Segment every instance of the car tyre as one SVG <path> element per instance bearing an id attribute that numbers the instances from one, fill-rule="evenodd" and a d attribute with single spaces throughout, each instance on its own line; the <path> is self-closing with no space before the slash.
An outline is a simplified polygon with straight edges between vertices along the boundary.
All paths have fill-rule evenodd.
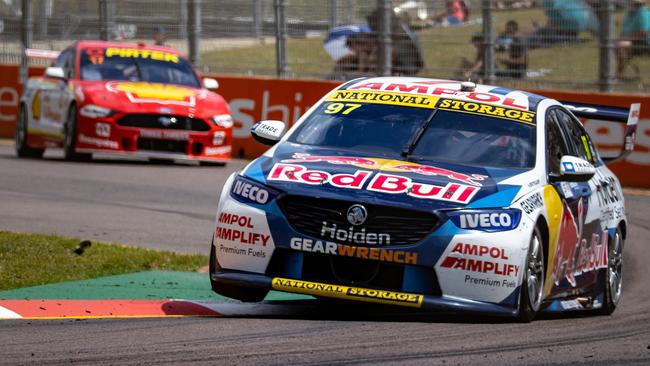
<path id="1" fill-rule="evenodd" d="M 610 315 L 615 311 L 621 295 L 622 289 L 622 269 L 624 240 L 620 226 L 614 234 L 614 235 L 608 243 L 608 262 L 603 294 L 604 294 L 603 304 L 598 313 L 605 315 Z"/>
<path id="2" fill-rule="evenodd" d="M 91 159 L 91 154 L 85 153 L 76 153 L 77 129 L 77 111 L 76 106 L 72 105 L 69 110 L 68 115 L 64 129 L 64 159 L 70 161 L 87 161 Z"/>
<path id="3" fill-rule="evenodd" d="M 217 293 L 224 296 L 242 301 L 243 302 L 260 302 L 265 298 L 270 289 L 260 288 L 242 287 L 213 280 L 211 275 L 221 270 L 216 260 L 215 246 L 212 243 L 211 248 L 209 264 L 210 279 L 212 290 Z"/>
<path id="4" fill-rule="evenodd" d="M 21 158 L 42 158 L 44 153 L 44 149 L 40 148 L 33 148 L 28 145 L 28 121 L 27 112 L 25 106 L 21 105 L 19 112 L 15 134 L 15 147 L 17 156 Z"/>
<path id="5" fill-rule="evenodd" d="M 530 240 L 526 262 L 525 270 L 520 293 L 519 309 L 518 320 L 525 323 L 531 322 L 535 318 L 541 307 L 545 276 L 544 263 L 544 251 L 542 238 L 539 230 L 536 226 Z"/>

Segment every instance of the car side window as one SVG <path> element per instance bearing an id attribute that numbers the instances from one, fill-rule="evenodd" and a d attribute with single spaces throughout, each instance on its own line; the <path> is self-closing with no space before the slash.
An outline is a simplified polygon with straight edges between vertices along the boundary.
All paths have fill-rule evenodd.
<path id="1" fill-rule="evenodd" d="M 547 115 L 546 123 L 547 167 L 547 174 L 560 175 L 560 164 L 562 156 L 570 154 L 563 135 L 558 123 L 557 117 L 552 109 Z"/>
<path id="2" fill-rule="evenodd" d="M 572 155 L 579 157 L 588 161 L 593 162 L 594 158 L 589 145 L 589 141 L 586 133 L 578 121 L 566 112 L 560 109 L 555 109 L 554 112 L 561 128 L 564 132 L 567 138 L 569 146 L 572 151 Z"/>
<path id="3" fill-rule="evenodd" d="M 63 69 L 66 77 L 66 79 L 70 79 L 74 77 L 74 49 L 69 48 L 61 52 L 54 64 L 54 66 L 59 67 Z"/>

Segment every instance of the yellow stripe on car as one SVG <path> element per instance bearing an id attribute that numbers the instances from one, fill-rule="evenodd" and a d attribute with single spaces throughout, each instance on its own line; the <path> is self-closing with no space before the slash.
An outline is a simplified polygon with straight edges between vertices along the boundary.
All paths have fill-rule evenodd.
<path id="1" fill-rule="evenodd" d="M 273 278 L 271 287 L 275 290 L 317 296 L 321 296 L 342 299 L 368 302 L 402 306 L 420 308 L 424 299 L 423 295 L 418 294 L 372 289 L 329 284 L 282 278 Z"/>

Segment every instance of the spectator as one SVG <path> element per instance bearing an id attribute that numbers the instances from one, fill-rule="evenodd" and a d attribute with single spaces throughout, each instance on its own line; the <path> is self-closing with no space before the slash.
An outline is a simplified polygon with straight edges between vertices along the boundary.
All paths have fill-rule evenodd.
<path id="1" fill-rule="evenodd" d="M 529 37 L 528 44 L 530 48 L 546 47 L 552 44 L 561 43 L 576 42 L 580 33 L 587 30 L 594 32 L 598 32 L 598 22 L 592 8 L 582 0 L 544 0 L 543 5 L 547 20 L 546 26 L 538 28 Z"/>
<path id="2" fill-rule="evenodd" d="M 469 17 L 469 9 L 465 1 L 455 0 L 457 1 L 446 1 L 446 11 L 433 16 L 434 20 L 438 23 L 444 25 L 459 25 L 467 21 Z"/>
<path id="3" fill-rule="evenodd" d="M 650 54 L 650 10 L 644 0 L 633 0 L 631 6 L 625 15 L 622 26 L 621 38 L 617 44 L 616 52 L 617 66 L 617 78 L 621 79 L 624 69 L 633 56 Z"/>
<path id="4" fill-rule="evenodd" d="M 376 36 L 368 33 L 357 33 L 348 37 L 346 41 L 346 45 L 351 51 L 351 53 L 343 57 L 336 62 L 334 69 L 334 78 L 341 79 L 349 79 L 371 73 L 376 73 L 377 61 L 377 41 Z"/>
<path id="5" fill-rule="evenodd" d="M 474 60 L 470 60 L 464 57 L 461 60 L 458 70 L 456 71 L 455 78 L 461 80 L 473 80 L 478 82 L 482 82 L 482 72 L 484 63 L 485 47 L 482 34 L 476 33 L 471 37 L 471 42 L 475 48 L 476 52 Z"/>
<path id="6" fill-rule="evenodd" d="M 167 38 L 166 35 L 165 28 L 162 26 L 157 26 L 154 33 L 153 37 L 154 41 L 154 44 L 158 46 L 164 46 Z"/>
<path id="7" fill-rule="evenodd" d="M 502 33 L 503 37 L 508 37 L 509 43 L 507 48 L 508 54 L 506 58 L 498 58 L 497 63 L 505 66 L 505 69 L 495 71 L 495 75 L 498 77 L 511 78 L 525 78 L 528 62 L 527 47 L 524 40 L 518 35 L 518 23 L 511 19 L 506 25 L 505 33 Z"/>
<path id="8" fill-rule="evenodd" d="M 519 29 L 518 23 L 514 20 L 509 20 L 506 24 L 504 32 L 499 34 L 495 42 L 495 50 L 498 52 L 507 51 L 512 43 L 514 38 L 517 34 Z"/>
<path id="9" fill-rule="evenodd" d="M 424 64 L 422 53 L 416 34 L 391 11 L 391 28 L 392 54 L 392 74 L 397 75 L 415 75 L 423 68 Z M 379 22 L 380 16 L 379 9 L 375 9 L 367 18 L 368 25 L 372 31 L 377 35 L 379 31 Z"/>

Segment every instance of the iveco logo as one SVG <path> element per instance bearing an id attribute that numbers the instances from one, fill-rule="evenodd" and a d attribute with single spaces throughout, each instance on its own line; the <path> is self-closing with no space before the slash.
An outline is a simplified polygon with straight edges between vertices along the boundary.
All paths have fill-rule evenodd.
<path id="1" fill-rule="evenodd" d="M 175 117 L 170 117 L 162 116 L 158 118 L 158 120 L 162 125 L 166 127 L 177 122 L 177 118 Z"/>
<path id="2" fill-rule="evenodd" d="M 359 204 L 355 204 L 350 207 L 347 212 L 347 219 L 349 223 L 356 226 L 361 225 L 366 221 L 367 217 L 367 211 L 365 207 Z"/>

